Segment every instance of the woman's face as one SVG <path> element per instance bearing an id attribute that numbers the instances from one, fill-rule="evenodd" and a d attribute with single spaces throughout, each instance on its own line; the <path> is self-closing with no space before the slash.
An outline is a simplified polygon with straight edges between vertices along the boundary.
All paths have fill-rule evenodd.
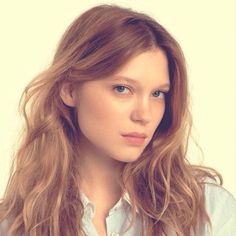
<path id="1" fill-rule="evenodd" d="M 86 82 L 76 91 L 76 104 L 78 115 L 78 123 L 81 131 L 80 140 L 85 145 L 87 150 L 96 150 L 97 155 L 107 158 L 111 158 L 123 162 L 133 162 L 138 158 L 151 139 L 163 116 L 165 108 L 165 101 L 163 92 L 168 91 L 169 86 L 168 63 L 164 52 L 160 49 L 157 49 L 144 52 L 134 57 L 129 61 L 116 73 L 108 78 Z M 134 143 L 126 138 L 122 135 L 133 132 L 144 133 L 148 137 L 141 143 Z"/>

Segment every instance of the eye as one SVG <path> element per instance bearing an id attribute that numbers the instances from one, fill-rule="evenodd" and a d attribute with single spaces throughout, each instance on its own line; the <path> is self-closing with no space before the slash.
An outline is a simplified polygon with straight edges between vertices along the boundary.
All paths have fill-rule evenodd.
<path id="1" fill-rule="evenodd" d="M 117 91 L 119 92 L 117 93 L 125 94 L 122 92 L 126 89 L 131 90 L 129 88 L 123 85 L 117 85 L 113 86 L 113 89 Z"/>
<path id="2" fill-rule="evenodd" d="M 156 98 L 157 96 L 158 98 L 161 97 L 165 97 L 165 96 L 167 93 L 168 92 L 160 91 L 159 90 L 154 93 Z"/>
<path id="3" fill-rule="evenodd" d="M 128 94 L 124 92 L 125 90 L 126 89 L 131 90 L 130 88 L 124 85 L 120 84 L 118 85 L 114 85 L 113 88 L 115 90 L 120 94 Z M 166 91 L 162 91 L 158 90 L 153 93 L 154 95 L 155 93 L 154 97 L 159 98 L 164 98 L 167 93 Z"/>

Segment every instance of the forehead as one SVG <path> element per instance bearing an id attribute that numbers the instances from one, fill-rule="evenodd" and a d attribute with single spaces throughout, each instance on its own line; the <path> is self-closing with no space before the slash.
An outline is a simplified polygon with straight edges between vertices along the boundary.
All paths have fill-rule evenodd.
<path id="1" fill-rule="evenodd" d="M 150 50 L 139 54 L 139 55 L 135 56 L 126 62 L 115 74 L 109 78 L 114 81 L 124 80 L 128 82 L 132 83 L 138 86 L 144 86 L 148 84 L 155 86 L 157 86 L 165 84 L 169 85 L 169 78 L 168 61 L 164 51 L 160 49 L 156 49 L 154 50 Z"/>

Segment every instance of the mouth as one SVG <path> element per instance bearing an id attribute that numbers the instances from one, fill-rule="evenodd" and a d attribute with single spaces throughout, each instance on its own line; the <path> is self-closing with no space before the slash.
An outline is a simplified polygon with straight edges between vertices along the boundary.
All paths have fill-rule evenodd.
<path id="1" fill-rule="evenodd" d="M 145 133 L 133 132 L 130 133 L 122 134 L 124 136 L 128 136 L 140 138 L 146 138 L 147 136 Z"/>
<path id="2" fill-rule="evenodd" d="M 122 135 L 124 139 L 125 139 L 127 143 L 137 145 L 142 145 L 145 141 L 146 137 L 128 136 L 130 135 Z"/>

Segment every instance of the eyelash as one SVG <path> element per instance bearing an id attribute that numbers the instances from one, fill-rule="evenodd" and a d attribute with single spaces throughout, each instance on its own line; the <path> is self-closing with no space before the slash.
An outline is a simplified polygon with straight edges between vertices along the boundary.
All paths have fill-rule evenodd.
<path id="1" fill-rule="evenodd" d="M 118 85 L 113 85 L 113 90 L 117 89 L 119 87 L 123 87 L 128 89 L 131 90 L 128 86 L 121 84 L 116 84 Z M 164 91 L 156 90 L 159 92 L 161 92 L 164 96 L 169 92 Z M 124 93 L 119 93 L 122 94 Z M 157 96 L 157 98 L 158 98 L 158 97 Z"/>

